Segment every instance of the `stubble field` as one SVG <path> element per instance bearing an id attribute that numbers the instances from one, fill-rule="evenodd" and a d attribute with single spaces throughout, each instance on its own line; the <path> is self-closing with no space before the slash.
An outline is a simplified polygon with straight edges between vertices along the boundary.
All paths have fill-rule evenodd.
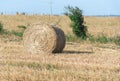
<path id="1" fill-rule="evenodd" d="M 114 44 L 111 43 L 107 44 L 91 43 L 87 41 L 78 43 L 74 42 L 67 42 L 66 46 L 63 52 L 64 53 L 54 54 L 31 54 L 27 53 L 23 46 L 23 44 L 22 40 L 16 42 L 17 38 L 13 36 L 9 37 L 0 35 L 0 81 L 120 81 L 120 48 Z M 36 16 L 38 15 L 32 16 L 19 15 L 13 16 L 6 15 L 8 16 L 3 15 L 1 17 L 0 15 L 0 20 L 3 24 L 5 29 L 10 30 L 8 31 L 15 30 L 19 31 L 20 30 L 16 27 L 19 25 L 23 25 L 27 26 L 32 23 L 41 22 L 56 23 L 60 21 L 58 25 L 62 28 L 66 35 L 71 33 L 71 29 L 69 26 L 70 22 L 69 18 L 68 18 L 64 16 L 50 16 L 52 17 L 46 16 Z M 112 37 L 120 34 L 119 30 L 120 28 L 120 18 L 118 17 L 85 17 L 85 21 L 87 26 L 88 26 L 88 31 L 93 35 L 98 35 L 102 33 Z"/>

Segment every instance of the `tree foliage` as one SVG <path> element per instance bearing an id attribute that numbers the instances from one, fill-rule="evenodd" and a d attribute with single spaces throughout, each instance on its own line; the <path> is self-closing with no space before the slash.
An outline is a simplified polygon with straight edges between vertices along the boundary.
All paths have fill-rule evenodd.
<path id="1" fill-rule="evenodd" d="M 68 11 L 65 12 L 65 15 L 69 17 L 72 22 L 71 25 L 73 33 L 78 37 L 80 37 L 82 39 L 86 39 L 87 37 L 87 28 L 84 24 L 84 16 L 82 14 L 82 10 L 81 10 L 77 7 L 73 7 L 69 6 L 64 8 Z"/>

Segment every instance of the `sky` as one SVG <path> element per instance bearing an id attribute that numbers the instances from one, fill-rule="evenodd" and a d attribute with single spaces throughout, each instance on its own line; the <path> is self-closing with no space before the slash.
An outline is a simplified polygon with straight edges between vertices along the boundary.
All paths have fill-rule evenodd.
<path id="1" fill-rule="evenodd" d="M 76 6 L 80 8 L 82 11 L 83 9 L 83 14 L 86 15 L 120 15 L 120 0 L 57 0 L 59 1 L 55 0 L 0 0 L 0 13 L 3 12 L 5 14 L 15 14 L 16 12 L 20 12 L 20 13 L 24 12 L 28 14 L 55 14 L 61 15 L 65 12 L 65 8 L 64 7 L 69 5 L 74 7 Z"/>

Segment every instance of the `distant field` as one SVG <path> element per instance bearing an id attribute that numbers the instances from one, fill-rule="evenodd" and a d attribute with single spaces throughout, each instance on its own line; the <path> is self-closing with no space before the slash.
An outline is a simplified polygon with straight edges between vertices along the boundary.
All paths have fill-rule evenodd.
<path id="1" fill-rule="evenodd" d="M 66 46 L 63 52 L 64 53 L 50 54 L 51 55 L 45 54 L 31 54 L 27 52 L 26 51 L 23 46 L 23 42 L 21 41 L 17 41 L 20 40 L 13 36 L 14 40 L 9 40 L 9 41 L 6 39 L 11 39 L 11 37 L 4 36 L 0 35 L 0 81 L 120 81 L 120 46 L 119 46 L 112 44 L 104 44 L 96 43 L 82 42 L 78 43 L 72 42 L 67 42 Z M 59 21 L 60 21 L 58 25 L 58 26 L 62 28 L 65 33 L 65 34 L 69 34 L 73 32 L 69 26 L 71 21 L 70 21 L 68 17 L 64 16 L 36 16 L 38 15 L 32 16 L 18 15 L 14 16 L 8 15 L 0 15 L 0 20 L 3 24 L 5 29 L 10 30 L 8 31 L 15 30 L 19 31 L 20 30 L 16 27 L 19 25 L 23 25 L 27 26 L 32 23 L 41 22 L 46 22 L 55 24 Z M 88 32 L 93 35 L 98 35 L 102 33 L 103 33 L 111 37 L 116 35 L 120 35 L 120 18 L 118 17 L 85 17 L 85 24 L 88 28 Z"/>
<path id="2" fill-rule="evenodd" d="M 26 26 L 32 23 L 41 22 L 53 23 L 54 24 L 58 23 L 59 27 L 61 27 L 66 34 L 71 33 L 72 30 L 71 29 L 69 26 L 70 26 L 70 22 L 71 22 L 68 17 L 64 16 L 42 16 L 36 15 L 32 16 L 18 15 L 13 16 L 9 15 L 5 16 L 7 15 L 1 15 L 0 17 L 0 21 L 4 24 L 4 28 L 8 30 L 17 30 L 17 26 L 20 25 L 24 25 Z M 93 35 L 97 35 L 103 33 L 109 36 L 113 36 L 117 34 L 120 35 L 120 17 L 85 17 L 85 23 L 87 24 L 85 24 L 88 28 L 88 32 Z"/>

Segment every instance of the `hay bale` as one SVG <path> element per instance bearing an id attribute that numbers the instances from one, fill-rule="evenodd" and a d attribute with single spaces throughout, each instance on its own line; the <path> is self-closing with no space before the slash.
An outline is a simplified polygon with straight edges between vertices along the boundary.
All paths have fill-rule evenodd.
<path id="1" fill-rule="evenodd" d="M 23 37 L 23 41 L 25 49 L 29 52 L 33 54 L 46 53 L 58 53 L 62 52 L 62 51 L 65 46 L 65 40 L 66 42 L 64 32 L 59 28 L 57 27 L 45 24 L 34 24 L 32 25 L 25 30 Z"/>

